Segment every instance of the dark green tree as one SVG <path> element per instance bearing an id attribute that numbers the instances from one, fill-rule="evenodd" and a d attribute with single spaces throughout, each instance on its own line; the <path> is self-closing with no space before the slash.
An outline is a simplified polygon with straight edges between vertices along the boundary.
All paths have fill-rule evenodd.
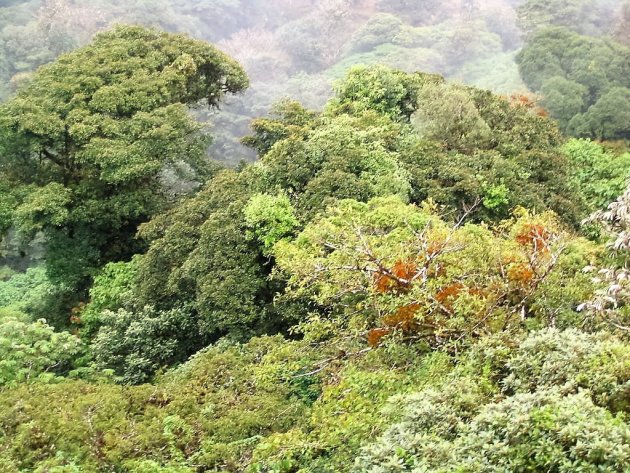
<path id="1" fill-rule="evenodd" d="M 239 92 L 247 87 L 248 79 L 238 64 L 209 44 L 189 38 L 134 26 L 120 26 L 111 31 L 97 35 L 90 45 L 63 56 L 54 63 L 39 70 L 17 96 L 0 108 L 0 169 L 14 185 L 28 186 L 29 192 L 16 212 L 16 226 L 25 237 L 32 237 L 38 232 L 44 232 L 48 253 L 48 269 L 53 280 L 75 287 L 81 286 L 94 269 L 109 261 L 126 258 L 135 251 L 134 236 L 138 225 L 165 207 L 174 196 L 163 184 L 167 171 L 191 180 L 203 181 L 212 169 L 205 155 L 210 135 L 188 114 L 188 107 L 202 102 L 215 107 L 225 94 Z"/>
<path id="2" fill-rule="evenodd" d="M 532 36 L 525 47 L 517 56 L 517 61 L 522 78 L 531 89 L 543 94 L 543 103 L 551 115 L 559 121 L 564 130 L 577 135 L 608 139 L 618 139 L 626 137 L 627 131 L 623 116 L 628 109 L 625 96 L 630 87 L 630 49 L 609 39 L 595 38 L 579 35 L 566 28 L 555 27 L 542 29 Z M 616 105 L 621 112 L 620 116 L 610 116 L 610 104 L 614 101 L 619 101 Z M 610 125 L 600 121 L 603 117 L 614 122 Z M 589 109 L 603 100 L 590 114 Z"/>
<path id="3" fill-rule="evenodd" d="M 293 104 L 269 118 L 254 121 L 254 134 L 244 141 L 259 151 L 267 185 L 287 191 L 293 197 L 299 214 L 312 216 L 338 199 L 350 198 L 364 202 L 374 197 L 395 194 L 417 203 L 429 198 L 452 209 L 462 210 L 478 201 L 484 201 L 484 210 L 477 213 L 477 218 L 491 220 L 507 218 L 513 206 L 541 209 L 552 208 L 573 224 L 579 220 L 579 196 L 566 184 L 567 160 L 559 149 L 562 139 L 555 124 L 543 116 L 530 100 L 511 102 L 486 91 L 446 83 L 440 76 L 418 73 L 410 74 L 382 66 L 360 66 L 352 69 L 337 85 L 337 96 L 329 102 L 323 114 L 315 116 Z"/>
<path id="4" fill-rule="evenodd" d="M 260 186 L 254 169 L 249 168 L 241 173 L 226 171 L 220 173 L 205 186 L 197 195 L 141 227 L 140 235 L 150 242 L 149 249 L 139 262 L 138 283 L 139 300 L 144 304 L 154 304 L 160 309 L 169 309 L 183 303 L 187 304 L 197 324 L 196 330 L 204 340 L 211 341 L 218 336 L 230 333 L 236 336 L 249 336 L 254 327 L 262 328 L 274 294 L 271 283 L 266 280 L 270 267 L 256 239 L 248 235 L 245 219 L 244 209 L 250 197 Z"/>
<path id="5" fill-rule="evenodd" d="M 580 137 L 600 138 L 609 140 L 630 138 L 630 88 L 620 87 L 616 87 L 611 89 L 604 95 L 582 115 L 577 115 L 569 122 L 568 131 Z"/>
<path id="6" fill-rule="evenodd" d="M 585 109 L 585 97 L 588 91 L 586 87 L 578 83 L 571 81 L 560 76 L 556 76 L 547 80 L 543 85 L 541 91 L 544 98 L 542 103 L 545 108 L 550 111 L 552 117 L 557 120 L 561 129 L 566 130 L 569 123 L 574 116 L 579 114 Z"/>

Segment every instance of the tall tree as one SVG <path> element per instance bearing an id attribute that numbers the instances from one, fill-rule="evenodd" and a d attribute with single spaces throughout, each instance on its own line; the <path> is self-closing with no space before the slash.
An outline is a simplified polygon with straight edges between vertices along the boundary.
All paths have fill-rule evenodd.
<path id="1" fill-rule="evenodd" d="M 120 26 L 110 31 L 97 35 L 91 44 L 61 57 L 55 62 L 39 70 L 17 96 L 0 108 L 0 171 L 19 186 L 28 186 L 29 191 L 16 212 L 16 226 L 27 238 L 43 231 L 47 241 L 49 273 L 53 279 L 75 287 L 84 282 L 94 268 L 134 251 L 133 239 L 138 225 L 166 206 L 171 196 L 162 182 L 167 171 L 202 182 L 211 170 L 205 155 L 210 135 L 188 114 L 188 106 L 203 103 L 215 107 L 226 93 L 235 93 L 247 88 L 248 78 L 239 64 L 209 44 L 186 37 L 133 26 Z"/>

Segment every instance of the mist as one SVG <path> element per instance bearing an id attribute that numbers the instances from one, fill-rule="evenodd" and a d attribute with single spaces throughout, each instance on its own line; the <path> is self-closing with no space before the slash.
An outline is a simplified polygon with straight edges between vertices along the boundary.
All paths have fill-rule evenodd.
<path id="1" fill-rule="evenodd" d="M 268 113 L 273 104 L 284 97 L 294 98 L 311 108 L 321 107 L 332 94 L 335 82 L 353 65 L 378 63 L 409 71 L 435 72 L 453 80 L 491 90 L 504 95 L 529 93 L 514 59 L 528 37 L 547 25 L 566 27 L 580 34 L 599 36 L 615 33 L 621 42 L 627 39 L 630 8 L 617 0 L 250 0 L 165 0 L 128 2 L 120 0 L 36 0 L 26 1 L 0 0 L 0 99 L 9 97 L 35 68 L 72 49 L 88 42 L 92 36 L 116 23 L 137 23 L 186 34 L 212 42 L 242 63 L 251 79 L 251 87 L 244 95 L 230 98 L 220 111 L 200 113 L 200 119 L 214 124 L 215 143 L 211 152 L 214 158 L 229 164 L 255 159 L 253 154 L 239 144 L 239 138 L 248 133 L 249 120 Z"/>

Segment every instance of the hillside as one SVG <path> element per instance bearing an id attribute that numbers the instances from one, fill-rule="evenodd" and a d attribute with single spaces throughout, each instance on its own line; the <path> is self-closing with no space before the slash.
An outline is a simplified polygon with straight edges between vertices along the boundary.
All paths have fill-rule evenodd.
<path id="1" fill-rule="evenodd" d="M 567 132 L 566 124 L 575 114 L 587 112 L 596 100 L 584 97 L 583 86 L 592 87 L 570 71 L 546 70 L 542 73 L 555 80 L 541 88 L 540 79 L 534 79 L 538 66 L 530 66 L 525 54 L 531 49 L 533 57 L 542 58 L 535 33 L 551 26 L 565 28 L 594 45 L 580 45 L 585 60 L 600 60 L 599 68 L 611 70 L 608 82 L 598 87 L 597 99 L 612 86 L 625 88 L 617 91 L 570 128 L 569 133 L 584 137 L 613 139 L 629 137 L 625 118 L 609 133 L 597 124 L 608 105 L 622 100 L 627 111 L 628 72 L 610 64 L 611 59 L 597 51 L 597 41 L 614 40 L 613 50 L 628 46 L 626 23 L 629 10 L 616 0 L 559 0 L 551 2 L 508 0 L 391 1 L 369 0 L 328 0 L 324 2 L 275 0 L 206 0 L 200 3 L 181 0 L 161 0 L 150 2 L 126 2 L 103 0 L 88 3 L 77 0 L 32 0 L 7 2 L 0 6 L 0 98 L 5 97 L 35 68 L 52 60 L 60 54 L 87 43 L 92 35 L 116 23 L 137 23 L 175 32 L 183 32 L 214 43 L 241 62 L 251 79 L 252 85 L 243 96 L 230 98 L 223 105 L 220 113 L 202 113 L 199 118 L 215 123 L 215 144 L 212 149 L 212 158 L 234 165 L 244 159 L 250 161 L 256 156 L 238 144 L 239 138 L 248 133 L 249 120 L 265 114 L 276 101 L 286 97 L 297 99 L 307 107 L 320 108 L 331 96 L 334 82 L 342 78 L 348 68 L 357 64 L 382 64 L 409 72 L 421 71 L 438 73 L 450 79 L 508 95 L 533 92 L 547 96 L 544 104 Z M 626 48 L 611 54 L 627 63 L 628 52 Z M 524 43 L 527 48 L 516 60 Z M 571 82 L 560 82 L 557 75 Z"/>

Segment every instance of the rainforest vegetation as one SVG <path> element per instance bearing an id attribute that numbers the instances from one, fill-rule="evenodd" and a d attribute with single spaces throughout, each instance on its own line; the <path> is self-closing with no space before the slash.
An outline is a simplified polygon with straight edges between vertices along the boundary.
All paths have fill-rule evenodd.
<path id="1" fill-rule="evenodd" d="M 209 472 L 326 473 L 629 472 L 630 457 L 630 3 L 616 0 L 325 0 L 158 0 L 154 1 L 0 0 L 0 471 L 10 473 L 188 473 Z"/>

